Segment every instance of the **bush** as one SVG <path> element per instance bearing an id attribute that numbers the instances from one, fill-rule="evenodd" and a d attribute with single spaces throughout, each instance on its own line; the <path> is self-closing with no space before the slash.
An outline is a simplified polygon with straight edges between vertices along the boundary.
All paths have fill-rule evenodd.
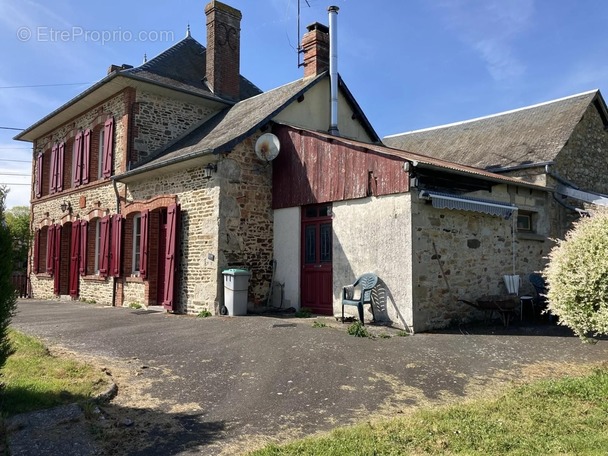
<path id="1" fill-rule="evenodd" d="M 595 213 L 593 217 L 579 220 L 571 231 L 567 233 L 565 240 L 558 240 L 556 245 L 549 254 L 549 262 L 544 271 L 549 290 L 547 294 L 548 310 L 559 318 L 561 324 L 570 327 L 581 340 L 587 341 L 596 336 L 608 334 L 608 210 L 602 210 Z"/>
<path id="2" fill-rule="evenodd" d="M 8 339 L 8 328 L 16 306 L 16 295 L 11 281 L 13 262 L 12 256 L 13 246 L 12 238 L 9 231 L 4 218 L 5 200 L 7 191 L 5 187 L 0 187 L 0 252 L 3 252 L 0 256 L 0 370 L 3 367 L 7 359 L 12 353 L 12 348 Z"/>

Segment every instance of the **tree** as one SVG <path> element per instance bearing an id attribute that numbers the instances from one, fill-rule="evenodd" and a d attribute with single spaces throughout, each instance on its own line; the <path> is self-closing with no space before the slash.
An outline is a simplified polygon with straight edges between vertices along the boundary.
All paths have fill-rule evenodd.
<path id="1" fill-rule="evenodd" d="M 558 240 L 556 245 L 549 254 L 549 261 L 544 272 L 549 288 L 547 295 L 549 312 L 559 317 L 560 323 L 569 327 L 584 341 L 589 342 L 593 337 L 608 334 L 608 210 L 601 210 L 594 213 L 593 217 L 580 219 L 567 234 L 564 240 Z"/>
<path id="2" fill-rule="evenodd" d="M 25 206 L 16 206 L 5 211 L 5 219 L 10 233 L 13 239 L 13 257 L 15 270 L 26 270 L 27 266 L 28 252 L 31 238 L 30 223 L 30 214 L 29 207 Z"/>
<path id="3" fill-rule="evenodd" d="M 5 207 L 5 199 L 8 192 L 7 187 L 0 187 L 0 252 L 3 252 L 0 256 L 0 370 L 4 365 L 6 360 L 12 353 L 12 348 L 8 339 L 8 328 L 16 307 L 16 296 L 11 281 L 13 266 L 12 252 L 13 242 L 12 238 L 4 217 Z"/>

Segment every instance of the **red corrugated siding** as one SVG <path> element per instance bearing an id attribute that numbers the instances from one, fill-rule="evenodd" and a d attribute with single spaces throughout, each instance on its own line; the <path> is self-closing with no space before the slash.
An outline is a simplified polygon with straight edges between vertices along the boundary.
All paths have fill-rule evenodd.
<path id="1" fill-rule="evenodd" d="M 360 198 L 372 195 L 376 196 L 409 192 L 409 178 L 403 167 L 404 159 L 384 156 L 376 152 L 335 142 L 308 132 L 304 132 L 285 126 L 275 126 L 273 131 L 279 138 L 281 146 L 280 154 L 273 162 L 273 208 L 276 209 Z"/>

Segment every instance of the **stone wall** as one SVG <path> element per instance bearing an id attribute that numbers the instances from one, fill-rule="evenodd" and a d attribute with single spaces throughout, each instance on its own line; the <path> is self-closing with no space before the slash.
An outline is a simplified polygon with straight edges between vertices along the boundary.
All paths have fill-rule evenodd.
<path id="1" fill-rule="evenodd" d="M 219 163 L 218 173 L 221 177 L 221 192 L 219 220 L 219 259 L 220 273 L 224 268 L 241 267 L 248 269 L 252 273 L 249 290 L 249 300 L 255 305 L 265 304 L 269 292 L 272 270 L 271 264 L 273 257 L 273 221 L 271 180 L 272 165 L 261 161 L 256 156 L 254 150 L 255 141 L 260 136 L 259 132 L 241 143 Z"/>
<path id="2" fill-rule="evenodd" d="M 608 194 L 608 177 L 606 173 L 608 166 L 608 133 L 595 106 L 591 105 L 575 128 L 567 143 L 557 157 L 555 169 L 562 177 L 578 186 L 583 190 Z"/>
<path id="3" fill-rule="evenodd" d="M 203 166 L 154 177 L 148 177 L 145 181 L 129 184 L 127 196 L 127 201 L 146 201 L 158 195 L 177 195 L 177 200 L 181 207 L 180 258 L 178 289 L 180 290 L 178 298 L 179 304 L 178 312 L 197 313 L 203 310 L 213 311 L 218 300 L 218 217 L 219 183 L 220 179 L 215 175 L 208 179 L 203 179 Z M 137 284 L 130 283 L 125 288 L 125 305 L 131 300 L 138 300 L 140 291 L 131 292 L 131 288 L 136 289 Z"/>
<path id="4" fill-rule="evenodd" d="M 411 193 L 366 198 L 333 203 L 333 286 L 334 314 L 341 315 L 341 302 L 343 286 L 354 282 L 356 278 L 367 272 L 375 273 L 382 282 L 378 288 L 380 297 L 375 304 L 376 320 L 389 322 L 398 327 L 412 326 L 411 290 L 412 278 L 412 256 L 410 203 Z M 358 315 L 355 307 L 345 309 L 346 313 Z"/>
<path id="5" fill-rule="evenodd" d="M 32 226 L 36 229 L 56 223 L 66 226 L 79 219 L 91 220 L 107 214 L 116 213 L 116 195 L 110 179 L 97 179 L 96 173 L 91 173 L 91 183 L 73 188 L 69 178 L 64 180 L 64 191 L 51 195 L 43 193 L 43 197 L 34 199 L 31 206 Z M 125 90 L 39 139 L 35 143 L 35 152 L 44 152 L 47 163 L 51 145 L 57 142 L 66 141 L 68 145 L 65 150 L 66 176 L 71 177 L 72 150 L 69 146 L 76 132 L 90 128 L 96 133 L 108 117 L 114 117 L 114 169 L 116 173 L 124 168 L 127 146 L 128 112 L 134 93 L 130 90 Z M 88 275 L 80 278 L 80 299 L 92 301 L 108 305 L 112 303 L 112 279 L 103 279 L 95 276 L 93 271 L 88 271 Z M 31 274 L 32 291 L 33 297 L 42 299 L 53 298 L 53 281 L 42 268 L 40 274 Z M 71 213 L 61 211 L 60 205 L 65 202 L 70 204 L 72 208 Z M 65 266 L 69 260 L 69 253 L 62 251 L 62 265 Z M 94 235 L 89 234 L 89 243 L 94 242 Z M 30 266 L 33 271 L 33 258 L 30 256 Z M 118 185 L 120 192 L 123 185 Z"/>
<path id="6" fill-rule="evenodd" d="M 206 119 L 207 119 L 218 111 L 202 104 L 194 104 L 177 99 L 142 91 L 137 91 L 134 118 L 135 126 L 131 162 L 137 163 L 166 145 Z"/>
<path id="7" fill-rule="evenodd" d="M 414 197 L 412 201 L 413 251 L 413 298 L 414 328 L 418 332 L 482 317 L 468 305 L 459 303 L 458 298 L 473 301 L 486 295 L 503 295 L 507 294 L 502 275 L 513 273 L 513 267 L 522 280 L 520 291 L 531 292 L 531 287 L 526 276 L 543 268 L 550 244 L 544 231 L 548 229 L 547 196 L 544 192 L 510 188 L 508 192 L 504 187 L 493 189 L 491 196 L 485 195 L 486 199 L 516 203 L 520 209 L 536 211 L 537 233 L 513 233 L 513 219 L 509 220 L 476 212 L 433 208 L 429 203 Z"/>

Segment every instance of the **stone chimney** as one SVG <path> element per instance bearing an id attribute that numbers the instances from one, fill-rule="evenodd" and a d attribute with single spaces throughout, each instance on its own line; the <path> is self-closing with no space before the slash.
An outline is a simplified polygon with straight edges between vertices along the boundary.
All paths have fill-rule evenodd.
<path id="1" fill-rule="evenodd" d="M 235 101 L 239 100 L 240 88 L 240 23 L 242 16 L 240 11 L 218 1 L 212 0 L 205 8 L 207 30 L 206 77 L 207 83 L 213 93 L 221 97 Z"/>
<path id="2" fill-rule="evenodd" d="M 303 37 L 302 42 L 302 50 L 304 54 L 304 77 L 316 76 L 329 69 L 329 49 L 330 45 L 329 32 L 329 28 L 317 22 L 306 27 L 308 31 Z"/>

